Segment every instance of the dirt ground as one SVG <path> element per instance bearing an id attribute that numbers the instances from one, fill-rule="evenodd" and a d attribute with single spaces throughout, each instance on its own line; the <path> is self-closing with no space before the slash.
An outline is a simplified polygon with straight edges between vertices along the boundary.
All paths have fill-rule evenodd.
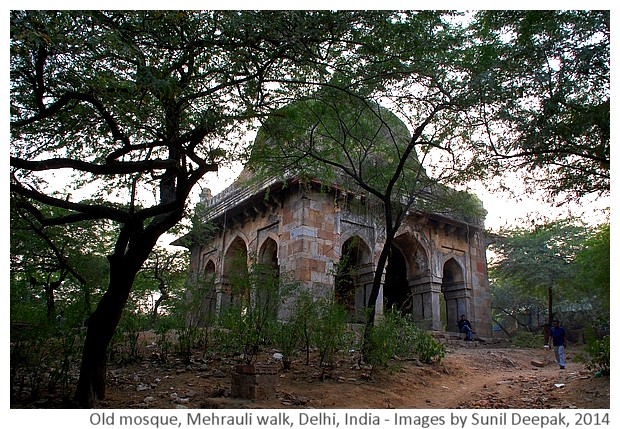
<path id="1" fill-rule="evenodd" d="M 341 359 L 334 368 L 324 372 L 312 365 L 306 366 L 302 360 L 295 361 L 290 370 L 279 369 L 275 400 L 244 400 L 231 398 L 231 374 L 234 362 L 220 359 L 208 361 L 197 354 L 188 365 L 173 357 L 163 364 L 153 352 L 150 357 L 147 351 L 141 361 L 117 367 L 110 364 L 106 400 L 97 402 L 96 407 L 117 409 L 136 408 L 265 408 L 372 409 L 400 408 L 427 409 L 488 409 L 499 408 L 610 409 L 610 376 L 598 377 L 575 359 L 580 350 L 568 347 L 566 369 L 562 370 L 554 363 L 553 351 L 542 349 L 522 349 L 477 341 L 469 343 L 458 339 L 446 340 L 446 357 L 438 365 L 423 364 L 415 360 L 396 361 L 393 369 L 381 369 L 369 379 L 367 368 L 359 366 L 354 355 Z M 274 350 L 269 350 L 261 358 L 265 362 L 273 357 Z"/>

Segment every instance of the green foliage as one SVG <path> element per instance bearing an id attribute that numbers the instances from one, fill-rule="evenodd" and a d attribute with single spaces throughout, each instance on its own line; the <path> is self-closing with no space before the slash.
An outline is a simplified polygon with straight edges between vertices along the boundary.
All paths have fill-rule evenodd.
<path id="1" fill-rule="evenodd" d="M 175 343 L 171 338 L 172 333 L 176 331 L 173 328 L 177 326 L 179 318 L 174 317 L 162 317 L 157 320 L 155 327 L 156 341 L 158 348 L 158 359 L 163 362 L 167 362 L 174 347 Z"/>
<path id="2" fill-rule="evenodd" d="M 134 306 L 130 305 L 126 308 L 121 317 L 118 327 L 115 332 L 109 347 L 109 352 L 110 358 L 122 362 L 130 362 L 141 358 L 140 352 L 139 341 L 140 333 L 145 330 L 150 326 L 150 322 L 148 316 L 136 308 L 134 301 Z"/>
<path id="3" fill-rule="evenodd" d="M 232 301 L 226 308 L 221 310 L 218 322 L 223 330 L 224 335 L 220 336 L 220 340 L 224 345 L 237 351 L 245 363 L 250 364 L 254 363 L 262 345 L 272 340 L 277 326 L 277 315 L 280 304 L 286 293 L 279 278 L 269 266 L 256 264 L 248 271 L 244 264 L 230 271 L 231 275 L 227 278 L 231 285 L 232 295 Z"/>
<path id="4" fill-rule="evenodd" d="M 478 42 L 463 58 L 472 68 L 472 96 L 486 101 L 487 106 L 481 119 L 489 130 L 499 130 L 492 134 L 492 146 L 479 155 L 496 159 L 497 172 L 521 170 L 524 166 L 530 171 L 522 178 L 535 190 L 545 189 L 553 196 L 565 195 L 576 200 L 591 193 L 609 195 L 610 175 L 610 10 L 514 10 L 509 11 L 481 11 L 475 14 L 470 28 Z"/>
<path id="5" fill-rule="evenodd" d="M 370 334 L 366 339 L 364 351 L 364 359 L 371 367 L 373 371 L 377 368 L 386 368 L 395 356 L 407 357 L 412 350 L 411 344 L 405 340 L 409 339 L 406 330 L 407 324 L 399 313 L 390 311 L 381 318 L 371 327 Z"/>
<path id="6" fill-rule="evenodd" d="M 587 367 L 592 370 L 599 371 L 604 374 L 609 374 L 611 361 L 610 339 L 610 335 L 606 335 L 600 338 L 593 336 L 587 338 L 585 350 L 588 356 Z"/>
<path id="7" fill-rule="evenodd" d="M 576 255 L 583 246 L 589 230 L 581 223 L 572 219 L 560 219 L 530 228 L 522 227 L 500 231 L 500 235 L 491 247 L 497 257 L 492 261 L 489 274 L 493 284 L 493 303 L 500 311 L 515 317 L 517 313 L 536 306 L 543 308 L 553 300 L 553 308 L 550 312 L 557 312 L 559 308 L 574 299 L 574 291 L 571 287 L 571 281 L 577 273 L 574 262 Z M 547 319 L 552 317 L 547 310 Z M 582 294 L 581 299 L 586 298 Z"/>
<path id="8" fill-rule="evenodd" d="M 187 280 L 189 260 L 189 253 L 186 249 L 176 250 L 156 246 L 151 252 L 135 279 L 132 293 L 132 297 L 140 307 L 142 311 L 151 313 L 151 324 L 155 326 L 157 318 L 175 311 L 180 312 L 184 311 L 181 307 L 188 301 L 183 296 Z"/>
<path id="9" fill-rule="evenodd" d="M 350 332 L 347 327 L 348 315 L 344 308 L 330 300 L 326 299 L 321 299 L 316 301 L 318 308 L 318 318 L 312 326 L 312 334 L 313 341 L 318 350 L 319 360 L 319 366 L 328 366 L 333 364 L 338 353 L 350 347 L 352 343 L 352 337 Z"/>
<path id="10" fill-rule="evenodd" d="M 431 364 L 440 362 L 445 356 L 445 346 L 437 341 L 431 334 L 418 328 L 413 330 L 416 334 L 414 338 L 414 352 L 422 362 Z"/>
<path id="11" fill-rule="evenodd" d="M 296 355 L 298 355 L 300 347 L 303 345 L 303 326 L 299 323 L 299 319 L 294 318 L 292 321 L 278 321 L 278 322 L 274 330 L 274 341 L 282 355 L 282 363 L 284 369 L 290 369 L 291 367 L 292 361 Z"/>
<path id="12" fill-rule="evenodd" d="M 177 336 L 177 346 L 179 355 L 182 357 L 184 363 L 189 364 L 191 361 L 192 354 L 194 349 L 202 338 L 202 329 L 189 323 L 185 323 L 176 330 Z"/>
<path id="13" fill-rule="evenodd" d="M 544 343 L 544 339 L 543 334 L 539 332 L 538 333 L 523 331 L 525 330 L 518 330 L 511 335 L 510 340 L 511 344 L 517 347 L 524 348 L 540 348 Z"/>
<path id="14" fill-rule="evenodd" d="M 328 86 L 321 106 L 314 105 L 315 156 L 327 162 L 321 173 L 327 175 L 339 164 L 348 168 L 351 183 L 378 197 L 386 210 L 385 227 L 397 230 L 399 215 L 388 212 L 406 196 L 411 205 L 427 192 L 427 176 L 445 184 L 459 182 L 475 176 L 485 177 L 512 165 L 534 167 L 550 191 L 563 190 L 580 194 L 609 190 L 609 11 L 484 11 L 470 20 L 456 19 L 460 13 L 439 11 L 64 11 L 11 10 L 10 17 L 10 123 L 11 196 L 17 195 L 39 229 L 99 219 L 111 222 L 119 229 L 113 237 L 82 239 L 82 243 L 99 242 L 111 258 L 93 258 L 70 245 L 67 254 L 77 254 L 83 267 L 106 267 L 103 275 L 72 273 L 87 315 L 91 312 L 91 297 L 104 293 L 109 271 L 118 270 L 131 281 L 159 238 L 181 220 L 192 188 L 223 159 L 237 157 L 239 136 L 254 119 L 263 118 L 294 100 L 309 100 Z M 28 303 L 43 303 L 28 286 L 30 275 L 50 287 L 58 278 L 54 271 L 44 273 L 30 263 L 19 273 L 12 271 L 11 297 L 20 296 L 15 305 L 26 315 Z M 395 107 L 411 134 L 408 140 L 390 116 L 377 105 L 384 100 Z M 82 406 L 92 406 L 93 387 L 85 384 L 78 397 Z M 385 131 L 393 145 L 374 148 L 372 135 Z M 104 384 L 97 374 L 86 374 L 84 379 Z M 51 174 L 60 169 L 69 173 L 48 181 Z M 354 109 L 339 116 L 340 106 L 350 104 Z M 115 309 L 103 307 L 97 314 L 116 314 Z M 128 297 L 133 284 L 128 280 L 122 292 Z M 433 158 L 425 174 L 418 165 Z M 50 299 L 45 304 L 48 317 L 53 313 Z M 22 253 L 12 255 L 12 263 L 19 264 Z M 297 114 L 293 122 L 303 123 L 303 115 Z M 334 141 L 353 145 L 335 146 Z"/>
<path id="15" fill-rule="evenodd" d="M 609 314 L 610 306 L 610 275 L 611 271 L 610 260 L 610 251 L 611 247 L 610 238 L 610 224 L 606 223 L 601 225 L 589 234 L 582 247 L 577 253 L 575 257 L 576 274 L 571 283 L 575 289 L 582 295 L 588 296 L 595 309 L 600 309 Z"/>
<path id="16" fill-rule="evenodd" d="M 10 358 L 11 366 L 10 372 L 11 382 L 11 400 L 20 401 L 26 400 L 33 401 L 40 399 L 44 392 L 58 392 L 60 397 L 64 401 L 69 399 L 70 387 L 74 381 L 72 374 L 79 361 L 84 340 L 84 332 L 68 310 L 68 317 L 52 321 L 42 318 L 38 323 L 33 320 L 26 324 L 12 325 L 11 332 Z"/>
<path id="17" fill-rule="evenodd" d="M 320 307 L 319 309 L 320 303 L 315 300 L 310 291 L 304 290 L 298 292 L 295 298 L 295 303 L 292 314 L 292 323 L 297 326 L 301 334 L 300 339 L 302 345 L 305 351 L 305 364 L 310 365 L 310 349 L 313 344 L 315 324 L 319 317 Z"/>
<path id="18" fill-rule="evenodd" d="M 418 357 L 421 362 L 432 364 L 440 362 L 445 356 L 445 346 L 437 341 L 431 334 L 417 327 L 410 318 L 396 311 L 388 311 L 371 329 L 370 334 L 366 340 L 364 351 L 364 359 L 373 369 L 381 367 L 388 367 L 394 357 L 405 358 Z"/>

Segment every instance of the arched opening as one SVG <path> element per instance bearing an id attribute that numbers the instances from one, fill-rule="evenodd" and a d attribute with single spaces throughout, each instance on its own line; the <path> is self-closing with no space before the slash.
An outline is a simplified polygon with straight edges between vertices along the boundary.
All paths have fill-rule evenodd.
<path id="1" fill-rule="evenodd" d="M 256 276 L 255 294 L 256 302 L 265 312 L 273 316 L 277 316 L 278 307 L 280 296 L 279 279 L 278 246 L 275 240 L 271 238 L 267 238 L 264 242 L 259 250 L 257 261 L 253 267 L 253 271 Z"/>
<path id="2" fill-rule="evenodd" d="M 275 240 L 271 238 L 267 238 L 262 245 L 259 251 L 258 259 L 258 263 L 262 268 L 262 269 L 271 271 L 273 276 L 278 277 L 279 275 L 278 252 L 278 246 Z"/>
<path id="3" fill-rule="evenodd" d="M 209 260 L 206 265 L 204 271 L 204 310 L 207 317 L 215 314 L 217 305 L 216 280 L 216 272 L 215 263 L 211 260 Z"/>
<path id="4" fill-rule="evenodd" d="M 337 303 L 344 307 L 348 315 L 350 322 L 364 323 L 364 310 L 366 303 L 366 286 L 368 274 L 372 272 L 372 267 L 370 262 L 370 250 L 360 237 L 354 236 L 345 241 L 342 247 L 342 252 L 341 257 L 336 269 L 335 284 L 335 299 Z"/>
<path id="5" fill-rule="evenodd" d="M 250 291 L 248 285 L 248 254 L 245 242 L 238 236 L 230 245 L 225 255 L 222 284 L 222 294 L 221 307 L 227 307 L 234 301 L 240 300 L 249 304 L 249 296 Z"/>
<path id="6" fill-rule="evenodd" d="M 394 309 L 405 314 L 411 313 L 412 309 L 412 305 L 411 292 L 408 283 L 408 272 L 406 259 L 401 250 L 397 246 L 392 245 L 387 265 L 385 278 L 384 291 L 384 305 L 386 310 Z"/>
<path id="7" fill-rule="evenodd" d="M 467 314 L 467 293 L 464 279 L 464 275 L 462 267 L 454 258 L 451 258 L 444 263 L 443 272 L 442 285 L 441 289 L 445 303 L 445 322 L 447 331 L 458 331 L 458 326 L 457 324 L 461 314 Z"/>

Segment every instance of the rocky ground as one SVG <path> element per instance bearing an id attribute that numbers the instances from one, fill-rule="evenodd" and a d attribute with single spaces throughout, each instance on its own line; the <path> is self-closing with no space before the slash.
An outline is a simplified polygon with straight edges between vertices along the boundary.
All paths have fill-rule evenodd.
<path id="1" fill-rule="evenodd" d="M 394 368 L 377 371 L 369 379 L 367 368 L 358 366 L 355 355 L 341 359 L 335 367 L 327 371 L 295 361 L 290 370 L 279 369 L 275 399 L 266 400 L 244 400 L 232 398 L 230 394 L 232 362 L 223 359 L 205 360 L 198 356 L 188 365 L 176 360 L 166 363 L 146 357 L 141 362 L 110 369 L 107 399 L 96 404 L 100 408 L 278 408 L 383 409 L 387 408 L 468 409 L 520 408 L 541 409 L 547 408 L 606 409 L 610 407 L 610 379 L 609 375 L 598 377 L 575 358 L 581 351 L 577 348 L 567 349 L 567 368 L 561 371 L 554 362 L 553 351 L 542 349 L 524 349 L 479 342 L 468 343 L 457 339 L 444 339 L 448 348 L 445 358 L 440 364 L 428 365 L 415 360 L 394 362 Z M 272 350 L 261 357 L 265 362 L 274 356 Z"/>

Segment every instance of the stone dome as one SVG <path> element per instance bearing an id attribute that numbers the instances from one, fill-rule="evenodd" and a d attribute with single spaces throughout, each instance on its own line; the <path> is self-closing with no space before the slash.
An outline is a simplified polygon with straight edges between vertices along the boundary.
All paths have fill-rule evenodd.
<path id="1" fill-rule="evenodd" d="M 285 167 L 295 165 L 302 174 L 327 179 L 336 179 L 337 171 L 336 163 L 352 168 L 364 168 L 371 176 L 388 175 L 391 169 L 389 167 L 398 163 L 403 150 L 410 142 L 411 134 L 404 122 L 388 109 L 379 105 L 345 93 L 331 93 L 324 91 L 306 99 L 292 103 L 276 111 L 265 120 L 259 130 L 253 144 L 249 161 L 243 176 L 247 178 L 257 171 L 262 171 L 272 175 L 278 173 L 278 167 L 284 172 Z M 415 152 L 409 157 L 408 167 L 417 171 L 421 168 Z M 330 161 L 331 165 L 319 162 L 318 158 Z"/>

